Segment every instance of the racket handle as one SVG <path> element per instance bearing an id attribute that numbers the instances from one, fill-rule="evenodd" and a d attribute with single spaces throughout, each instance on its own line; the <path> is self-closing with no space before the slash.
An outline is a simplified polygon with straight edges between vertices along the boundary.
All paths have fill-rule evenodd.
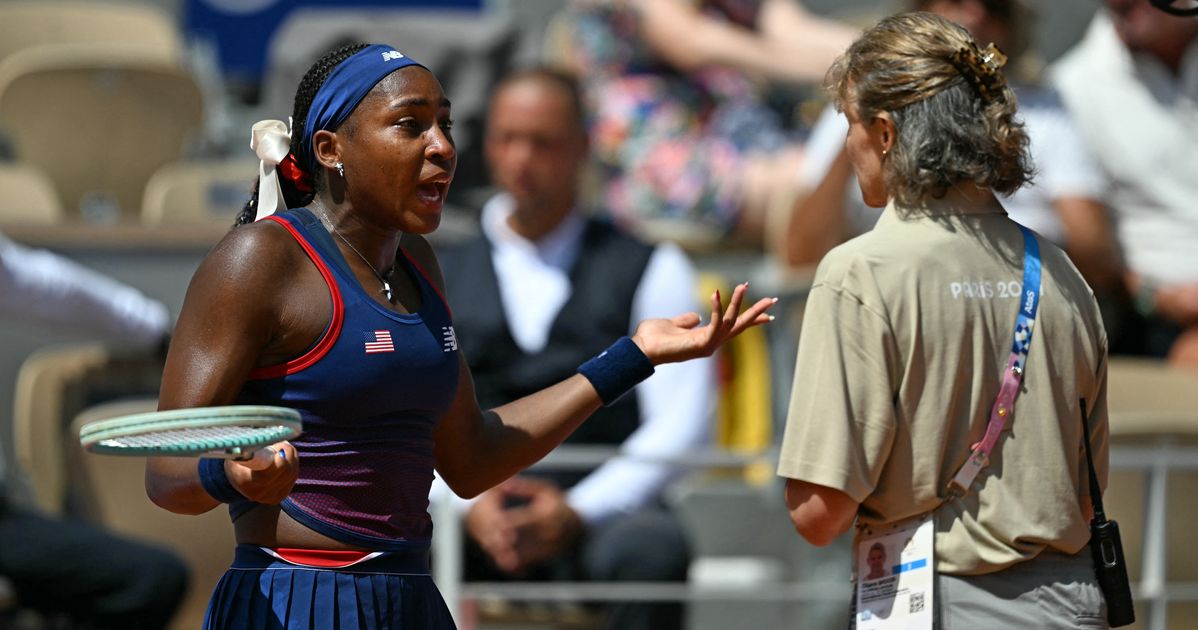
<path id="1" fill-rule="evenodd" d="M 278 450 L 273 447 L 266 447 L 255 451 L 248 458 L 234 460 L 241 465 L 255 471 L 267 469 L 272 465 L 273 460 L 277 457 Z"/>

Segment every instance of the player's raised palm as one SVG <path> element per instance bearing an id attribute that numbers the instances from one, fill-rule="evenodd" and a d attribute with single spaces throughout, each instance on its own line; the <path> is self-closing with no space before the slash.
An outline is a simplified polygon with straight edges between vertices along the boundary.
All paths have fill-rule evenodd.
<path id="1" fill-rule="evenodd" d="M 746 282 L 735 287 L 727 308 L 723 307 L 719 290 L 712 294 L 712 315 L 708 324 L 700 327 L 701 319 L 696 313 L 689 313 L 667 319 L 652 319 L 641 321 L 632 339 L 649 358 L 653 364 L 676 362 L 713 354 L 722 344 L 748 328 L 768 322 L 773 318 L 765 312 L 777 302 L 777 298 L 762 298 L 741 313 L 739 309 L 749 286 Z"/>

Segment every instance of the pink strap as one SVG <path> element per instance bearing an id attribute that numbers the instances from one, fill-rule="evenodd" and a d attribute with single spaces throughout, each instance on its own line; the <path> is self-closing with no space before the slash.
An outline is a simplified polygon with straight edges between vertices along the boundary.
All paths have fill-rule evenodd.
<path id="1" fill-rule="evenodd" d="M 1018 394 L 1031 342 L 1035 320 L 1039 305 L 1041 278 L 1041 263 L 1038 242 L 1034 233 L 1026 227 L 1019 225 L 1024 241 L 1024 261 L 1020 305 L 1014 329 L 1010 355 L 1003 374 L 999 392 L 994 403 L 983 439 L 971 448 L 971 454 L 947 486 L 948 500 L 967 494 L 978 474 L 986 466 L 1002 432 L 1013 416 L 1015 399 Z"/>
<path id="2" fill-rule="evenodd" d="M 971 447 L 971 454 L 949 484 L 949 493 L 959 497 L 966 494 L 979 473 L 989 462 L 989 457 L 1006 425 L 1013 415 L 1015 399 L 1018 393 L 1022 378 L 1021 355 L 1012 352 L 1006 366 L 1000 391 L 992 408 L 990 418 L 983 439 Z"/>

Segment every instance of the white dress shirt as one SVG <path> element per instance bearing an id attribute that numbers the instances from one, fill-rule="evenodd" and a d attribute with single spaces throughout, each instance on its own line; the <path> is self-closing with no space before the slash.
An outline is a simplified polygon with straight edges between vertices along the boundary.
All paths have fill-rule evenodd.
<path id="1" fill-rule="evenodd" d="M 1102 9 L 1095 16 L 1082 40 L 1050 69 L 1052 79 L 1112 185 L 1108 202 L 1115 216 L 1118 236 L 1129 268 L 1154 283 L 1198 282 L 1198 38 L 1193 41 L 1183 55 L 1177 76 L 1151 55 L 1131 54 L 1119 40 L 1109 15 Z"/>
<path id="2" fill-rule="evenodd" d="M 483 231 L 493 245 L 492 256 L 504 311 L 514 340 L 527 353 L 544 349 L 552 323 L 572 292 L 569 272 L 579 252 L 587 219 L 574 212 L 550 233 L 534 243 L 515 233 L 507 224 L 513 208 L 510 197 L 500 193 L 483 207 L 481 222 Z M 640 427 L 621 445 L 622 452 L 641 457 L 664 457 L 680 454 L 705 443 L 710 433 L 717 389 L 713 359 L 700 359 L 657 366 L 655 374 L 634 389 L 641 414 Z M 568 491 L 568 503 L 590 525 L 615 515 L 635 511 L 652 501 L 679 469 L 662 463 L 619 459 L 606 462 Z M 634 296 L 630 317 L 633 327 L 643 319 L 675 316 L 697 310 L 697 274 L 685 254 L 673 243 L 656 245 Z"/>
<path id="3" fill-rule="evenodd" d="M 170 324 L 169 311 L 163 303 L 148 297 L 137 290 L 49 251 L 24 247 L 0 234 L 0 318 L 13 318 L 49 326 L 69 327 L 76 332 L 99 335 L 112 340 L 139 346 L 150 346 L 161 341 Z"/>

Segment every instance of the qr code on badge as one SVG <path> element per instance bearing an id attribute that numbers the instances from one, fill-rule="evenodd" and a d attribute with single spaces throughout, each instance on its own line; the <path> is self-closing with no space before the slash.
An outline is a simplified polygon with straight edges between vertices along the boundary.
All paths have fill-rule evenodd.
<path id="1" fill-rule="evenodd" d="M 909 600 L 909 613 L 915 613 L 922 612 L 925 607 L 925 594 L 921 592 L 917 593 L 911 593 Z"/>

